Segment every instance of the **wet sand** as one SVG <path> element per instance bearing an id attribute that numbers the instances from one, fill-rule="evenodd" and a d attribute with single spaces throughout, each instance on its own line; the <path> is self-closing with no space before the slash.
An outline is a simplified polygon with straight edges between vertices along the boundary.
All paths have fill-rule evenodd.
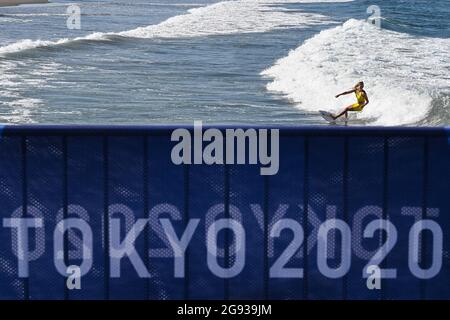
<path id="1" fill-rule="evenodd" d="M 5 6 L 12 6 L 24 4 L 31 4 L 44 3 L 48 3 L 48 0 L 0 0 L 0 7 Z"/>

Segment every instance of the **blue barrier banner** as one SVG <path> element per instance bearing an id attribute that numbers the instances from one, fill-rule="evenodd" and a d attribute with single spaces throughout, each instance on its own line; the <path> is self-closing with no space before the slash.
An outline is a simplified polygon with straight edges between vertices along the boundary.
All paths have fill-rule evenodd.
<path id="1" fill-rule="evenodd" d="M 2 128 L 0 142 L 0 299 L 144 299 L 161 300 L 208 299 L 450 299 L 450 149 L 448 128 L 265 127 L 202 127 L 197 124 L 192 127 L 8 126 Z"/>

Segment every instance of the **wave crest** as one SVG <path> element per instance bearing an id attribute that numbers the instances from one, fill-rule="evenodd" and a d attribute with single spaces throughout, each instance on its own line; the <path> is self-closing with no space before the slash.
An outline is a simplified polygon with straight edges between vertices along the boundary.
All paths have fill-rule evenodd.
<path id="1" fill-rule="evenodd" d="M 357 118 L 371 120 L 374 125 L 402 125 L 416 123 L 426 118 L 432 107 L 433 99 L 439 98 L 439 92 L 450 89 L 450 81 L 448 74 L 450 63 L 448 52 L 450 39 L 430 38 L 417 38 L 404 34 L 377 28 L 365 21 L 350 19 L 342 25 L 319 33 L 291 52 L 288 56 L 277 61 L 274 66 L 261 73 L 274 79 L 267 85 L 267 89 L 284 94 L 289 99 L 296 103 L 298 108 L 309 111 L 324 109 L 336 111 L 354 102 L 354 97 L 334 98 L 336 94 L 352 86 L 359 80 L 364 80 L 370 103 Z"/>
<path id="2" fill-rule="evenodd" d="M 0 55 L 4 56 L 10 54 L 38 48 L 66 45 L 74 42 L 87 41 L 106 41 L 119 37 L 142 38 L 177 38 L 216 35 L 223 35 L 237 33 L 249 33 L 264 32 L 275 29 L 298 28 L 333 22 L 326 16 L 304 12 L 297 12 L 293 13 L 270 5 L 294 2 L 312 3 L 317 2 L 350 2 L 354 0 L 236 0 L 220 2 L 202 7 L 188 10 L 186 14 L 174 16 L 158 24 L 115 33 L 111 32 L 97 32 L 84 37 L 59 39 L 55 41 L 33 40 L 23 40 L 0 48 Z"/>

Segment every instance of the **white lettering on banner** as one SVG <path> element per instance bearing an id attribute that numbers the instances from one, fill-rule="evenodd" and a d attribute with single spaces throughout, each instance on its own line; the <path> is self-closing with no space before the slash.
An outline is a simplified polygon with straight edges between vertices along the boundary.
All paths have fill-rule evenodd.
<path id="1" fill-rule="evenodd" d="M 8 228 L 12 228 L 16 233 L 16 247 L 13 247 L 13 252 L 15 252 L 18 259 L 18 271 L 19 277 L 24 278 L 29 277 L 29 263 L 32 259 L 32 253 L 29 249 L 29 229 L 34 228 L 43 228 L 43 218 L 4 218 L 3 221 L 3 226 Z M 14 242 L 14 234 L 12 231 L 12 242 Z M 37 256 L 33 259 L 36 260 Z"/>
<path id="2" fill-rule="evenodd" d="M 380 290 L 381 288 L 381 273 L 380 268 L 376 265 L 371 265 L 367 267 L 366 268 L 367 278 L 366 285 L 369 290 L 373 290 L 375 289 Z"/>
<path id="3" fill-rule="evenodd" d="M 64 256 L 64 233 L 71 229 L 76 229 L 80 231 L 82 235 L 81 247 L 82 255 L 82 260 L 83 262 L 79 268 L 80 270 L 80 276 L 87 274 L 91 268 L 93 263 L 93 256 L 92 252 L 93 246 L 93 240 L 92 231 L 88 223 L 84 219 L 71 218 L 66 219 L 62 219 L 57 225 L 54 232 L 54 253 L 55 265 L 60 274 L 65 276 L 69 267 L 65 265 Z"/>
<path id="4" fill-rule="evenodd" d="M 445 234 L 437 221 L 429 219 L 411 219 L 402 208 L 398 216 L 406 219 L 400 230 L 388 219 L 379 218 L 380 208 L 373 206 L 363 207 L 348 221 L 335 218 L 337 206 L 327 206 L 327 218 L 321 221 L 317 214 L 311 214 L 306 222 L 287 217 L 288 204 L 280 204 L 275 211 L 269 214 L 268 231 L 264 227 L 264 213 L 260 204 L 251 204 L 246 210 L 254 213 L 244 217 L 238 206 L 229 206 L 230 218 L 223 219 L 225 204 L 221 203 L 213 205 L 206 212 L 203 221 L 205 228 L 197 228 L 203 219 L 194 218 L 184 221 L 176 206 L 165 203 L 151 207 L 148 214 L 156 217 L 135 219 L 133 211 L 125 205 L 117 204 L 110 206 L 109 222 L 110 238 L 108 248 L 112 278 L 121 277 L 122 259 L 127 258 L 140 278 L 151 278 L 154 273 L 144 261 L 173 258 L 174 267 L 173 272 L 174 278 L 184 278 L 186 257 L 190 245 L 195 237 L 197 255 L 203 256 L 211 274 L 221 278 L 231 278 L 239 275 L 254 255 L 266 254 L 270 259 L 269 278 L 302 278 L 304 269 L 303 246 L 312 239 L 316 240 L 312 247 L 308 243 L 307 254 L 316 249 L 316 268 L 323 277 L 334 279 L 341 278 L 350 273 L 353 253 L 360 260 L 367 261 L 360 274 L 361 279 L 367 278 L 366 284 L 369 289 L 377 288 L 379 279 L 396 279 L 402 266 L 392 265 L 393 261 L 406 261 L 411 276 L 420 279 L 430 279 L 439 275 L 448 256 L 444 243 Z M 81 277 L 92 271 L 95 245 L 102 246 L 93 242 L 93 232 L 87 220 L 78 218 L 56 219 L 53 242 L 45 241 L 44 223 L 49 221 L 39 217 L 39 212 L 28 206 L 28 213 L 33 212 L 33 218 L 20 216 L 22 208 L 17 209 L 10 218 L 3 218 L 3 229 L 11 228 L 12 251 L 17 257 L 18 275 L 21 279 L 29 277 L 29 262 L 44 258 L 45 243 L 53 243 L 55 271 L 66 276 L 70 270 L 68 281 L 73 289 L 77 287 L 76 277 Z M 77 229 L 80 235 L 71 246 L 79 246 L 78 251 L 83 254 L 77 258 L 77 270 L 69 267 L 71 258 L 66 252 L 64 234 Z M 158 250 L 144 252 L 143 248 L 152 245 L 153 241 L 144 246 L 144 231 L 154 233 L 158 231 L 157 238 L 168 246 L 158 256 Z M 246 248 L 247 237 L 252 237 L 257 231 L 261 232 L 261 247 Z M 420 262 L 423 232 L 427 232 L 427 265 L 423 266 Z M 222 232 L 230 232 L 228 248 L 229 259 L 227 266 L 219 262 L 226 256 Z M 401 232 L 409 233 L 401 239 L 407 239 L 403 252 L 395 249 Z M 362 248 L 369 240 L 372 251 L 365 251 L 364 259 L 353 250 Z M 381 266 L 388 256 L 403 254 L 405 259 L 390 259 L 389 269 Z M 439 208 L 427 208 L 433 217 L 439 217 Z M 252 230 L 244 229 L 248 219 L 255 219 Z M 68 204 L 80 212 L 87 213 L 83 208 Z M 169 217 L 159 218 L 162 212 L 169 213 Z M 267 249 L 264 246 L 263 236 L 267 236 Z M 408 207 L 409 212 L 419 212 L 413 207 Z M 153 223 L 158 223 L 158 229 L 150 228 Z M 121 218 L 114 217 L 119 213 L 123 214 Z M 305 233 L 305 222 L 307 227 L 309 235 Z M 298 218 L 298 206 L 294 206 Z M 199 246 L 199 238 L 205 244 Z M 39 232 L 39 237 L 30 236 Z M 308 213 L 315 212 L 309 207 Z M 103 220 L 102 230 L 106 226 Z M 120 235 L 125 230 L 125 237 Z M 286 239 L 285 233 L 291 234 Z M 335 250 L 330 250 L 331 243 Z"/>
<path id="5" fill-rule="evenodd" d="M 66 285 L 69 290 L 75 290 L 73 289 L 80 290 L 81 288 L 81 271 L 80 267 L 74 265 L 70 265 L 72 266 L 67 267 L 67 274 L 68 276 L 66 281 Z"/>
<path id="6" fill-rule="evenodd" d="M 236 164 L 240 165 L 247 164 L 255 165 L 259 163 L 261 165 L 260 172 L 261 175 L 274 175 L 278 173 L 279 167 L 279 129 L 235 129 L 225 129 L 225 138 L 221 130 L 213 128 L 206 129 L 203 133 L 202 121 L 194 121 L 194 133 L 193 137 L 188 129 L 183 128 L 175 129 L 171 135 L 171 141 L 178 142 L 172 149 L 171 154 L 172 163 L 176 165 L 187 164 L 201 165 L 202 164 L 212 165 L 217 164 Z M 209 143 L 204 147 L 204 142 Z M 193 162 L 192 159 L 192 150 L 193 152 Z"/>

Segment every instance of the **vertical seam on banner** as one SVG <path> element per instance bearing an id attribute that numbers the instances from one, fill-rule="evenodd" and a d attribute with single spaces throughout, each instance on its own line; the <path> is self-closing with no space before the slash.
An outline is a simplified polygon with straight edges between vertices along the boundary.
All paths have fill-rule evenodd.
<path id="1" fill-rule="evenodd" d="M 269 230 L 269 219 L 268 214 L 269 208 L 269 176 L 265 175 L 263 179 L 264 179 L 264 189 L 263 220 L 264 225 L 263 230 L 264 236 L 263 234 L 264 240 L 264 252 L 263 256 L 264 266 L 263 274 L 264 296 L 265 300 L 269 299 L 269 252 L 268 247 L 269 239 L 268 235 L 269 233 L 268 228 Z"/>
<path id="2" fill-rule="evenodd" d="M 225 188 L 224 187 L 225 196 L 224 200 L 225 206 L 225 218 L 229 220 L 226 221 L 230 221 L 229 200 L 229 193 L 230 185 L 229 178 L 230 180 L 229 173 L 229 167 L 225 162 L 224 166 L 224 170 Z M 225 265 L 228 271 L 229 270 L 230 260 L 230 254 L 229 250 L 230 244 L 230 230 L 228 229 L 225 233 L 225 240 L 224 253 Z M 224 282 L 224 296 L 225 300 L 229 300 L 230 291 L 229 288 L 229 279 L 225 277 Z"/>
<path id="3" fill-rule="evenodd" d="M 104 192 L 104 209 L 103 216 L 104 224 L 103 222 L 104 234 L 104 291 L 105 299 L 109 300 L 110 297 L 109 286 L 110 271 L 109 260 L 109 211 L 108 207 L 109 197 L 108 198 L 109 190 L 109 180 L 108 176 L 109 172 L 108 153 L 108 136 L 103 136 L 103 178 L 104 186 L 103 184 Z"/>
<path id="4" fill-rule="evenodd" d="M 387 136 L 384 136 L 383 139 L 383 180 L 383 196 L 382 219 L 387 220 L 388 215 L 387 210 L 388 212 L 388 188 L 389 154 L 389 140 Z M 381 277 L 380 281 L 382 285 L 381 294 L 381 299 L 385 301 L 387 294 L 387 281 L 382 278 Z M 384 260 L 380 263 L 380 267 L 382 268 L 387 265 L 388 260 L 386 256 Z M 382 243 L 386 242 L 386 237 L 385 233 L 382 233 L 381 238 Z"/>
<path id="5" fill-rule="evenodd" d="M 309 295 L 308 286 L 308 276 L 309 272 L 308 263 L 308 221 L 309 203 L 308 199 L 309 193 L 309 159 L 308 155 L 309 149 L 309 140 L 307 136 L 304 136 L 304 171 L 303 202 L 304 206 L 303 211 L 303 226 L 305 237 L 304 235 L 303 256 L 304 271 L 303 282 L 303 298 L 307 300 Z"/>
<path id="6" fill-rule="evenodd" d="M 450 146 L 450 126 L 444 128 L 445 132 L 446 132 L 448 145 Z"/>
<path id="7" fill-rule="evenodd" d="M 421 218 L 422 220 L 427 219 L 427 212 L 428 200 L 427 196 L 428 184 L 428 168 L 429 164 L 428 153 L 428 139 L 425 135 L 423 143 L 423 177 L 422 203 Z M 427 261 L 427 254 L 426 256 L 427 244 L 426 237 L 422 231 L 421 252 L 421 260 L 423 265 L 426 265 Z M 420 296 L 422 300 L 426 298 L 426 280 L 421 278 L 420 283 Z"/>
<path id="8" fill-rule="evenodd" d="M 67 136 L 64 135 L 62 140 L 63 154 L 63 222 L 68 218 L 68 170 L 67 147 Z M 69 261 L 68 246 L 68 231 L 63 233 L 63 253 L 64 265 L 67 266 Z M 64 300 L 69 300 L 69 292 L 66 283 L 66 277 L 63 277 L 64 289 Z"/>
<path id="9" fill-rule="evenodd" d="M 189 205 L 190 201 L 189 194 L 189 165 L 184 164 L 184 201 L 184 210 L 185 228 L 187 228 L 189 221 Z M 184 299 L 189 300 L 190 275 L 189 262 L 189 252 L 190 250 L 188 245 L 185 252 L 185 258 L 184 265 L 185 269 L 184 288 Z"/>
<path id="10" fill-rule="evenodd" d="M 344 221 L 348 224 L 348 175 L 349 167 L 348 169 L 349 164 L 348 157 L 349 157 L 348 152 L 349 154 L 349 145 L 348 136 L 344 136 L 344 161 L 343 184 L 343 217 Z M 347 295 L 348 295 L 347 291 L 348 273 L 344 275 L 342 286 L 343 300 L 347 300 Z"/>
<path id="11" fill-rule="evenodd" d="M 22 136 L 21 142 L 22 160 L 22 208 L 23 206 L 22 215 L 23 218 L 27 218 L 28 213 L 27 202 L 27 196 L 28 190 L 27 185 L 28 181 L 27 176 L 27 136 Z M 24 278 L 23 281 L 24 296 L 24 300 L 30 300 L 29 289 L 29 282 L 30 274 L 28 271 L 28 277 Z"/>
<path id="12" fill-rule="evenodd" d="M 146 226 L 144 230 L 144 253 L 145 265 L 149 273 L 150 271 L 149 245 L 149 234 L 150 230 L 149 219 L 149 189 L 148 187 L 149 179 L 148 146 L 148 141 L 149 137 L 145 134 L 143 137 L 143 183 L 143 206 L 144 216 L 147 220 Z M 146 300 L 150 299 L 150 281 L 151 277 L 145 279 L 145 288 Z"/>

